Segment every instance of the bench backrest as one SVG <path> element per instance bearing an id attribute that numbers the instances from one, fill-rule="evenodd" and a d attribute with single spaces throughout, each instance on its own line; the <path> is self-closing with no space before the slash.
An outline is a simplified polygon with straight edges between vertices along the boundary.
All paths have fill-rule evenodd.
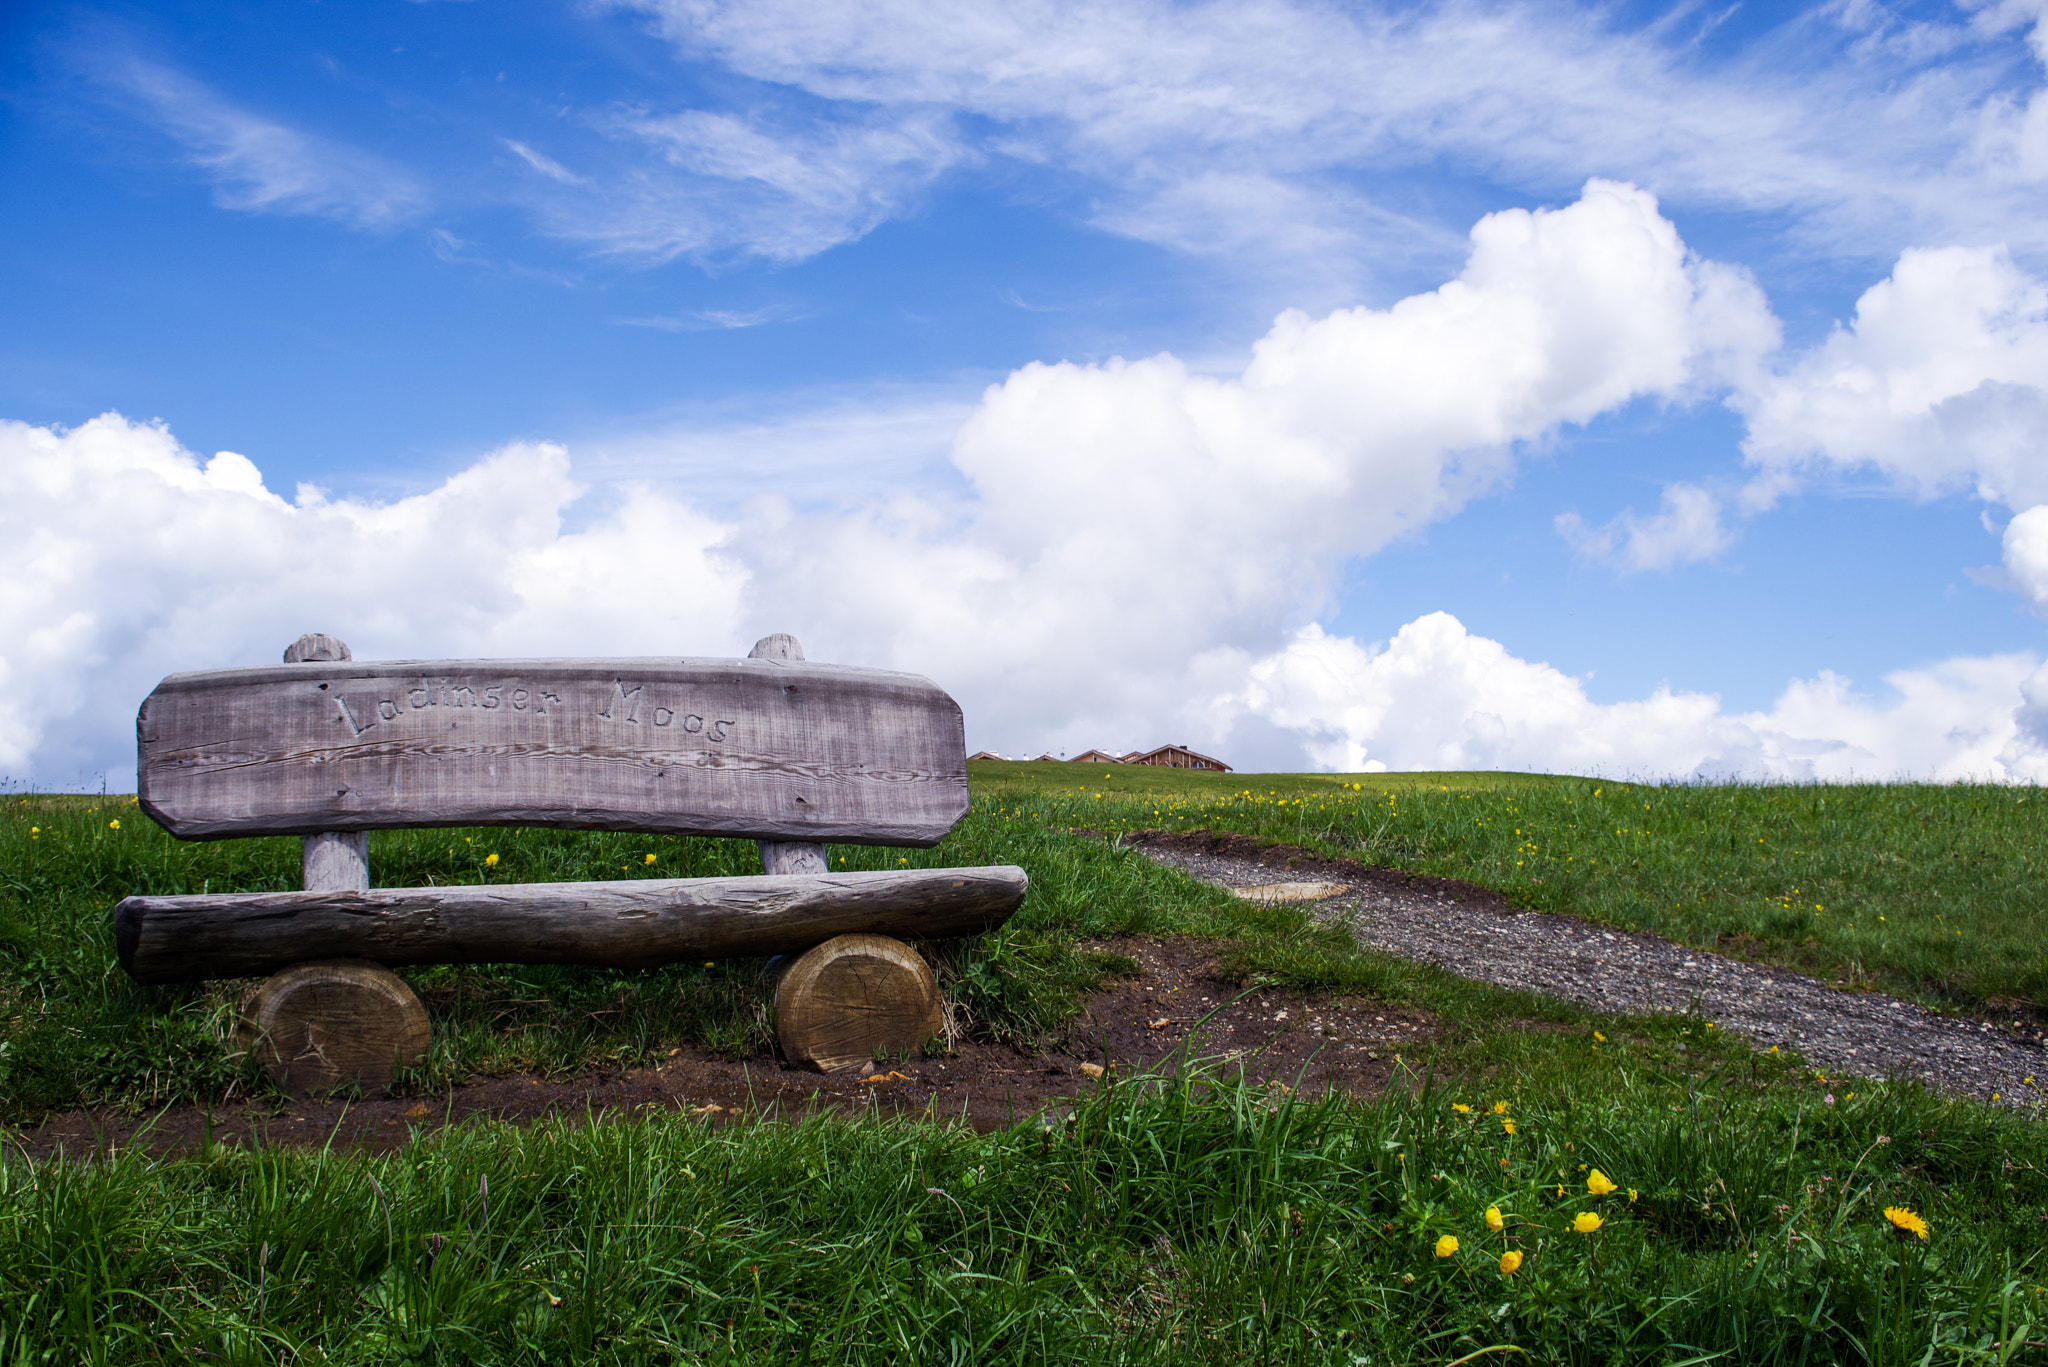
<path id="1" fill-rule="evenodd" d="M 138 716 L 139 796 L 143 809 L 174 835 L 188 839 L 458 825 L 541 826 L 744 837 L 770 841 L 931 846 L 953 828 L 969 808 L 963 718 L 957 703 L 922 676 L 785 659 L 638 659 L 361 662 L 343 659 L 170 675 L 147 697 Z"/>

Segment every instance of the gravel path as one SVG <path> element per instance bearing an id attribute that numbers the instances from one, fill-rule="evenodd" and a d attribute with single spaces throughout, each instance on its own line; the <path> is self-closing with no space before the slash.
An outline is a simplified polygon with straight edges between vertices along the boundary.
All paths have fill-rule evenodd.
<path id="1" fill-rule="evenodd" d="M 1364 942 L 1376 948 L 1496 985 L 1544 993 L 1611 1013 L 1692 1012 L 1747 1037 L 1760 1049 L 1781 1045 L 1819 1067 L 1857 1075 L 1918 1078 L 1942 1090 L 2024 1106 L 2048 1105 L 2048 1049 L 2037 1032 L 2028 1037 L 1977 1021 L 1941 1016 L 1908 1001 L 1872 992 L 1844 992 L 1809 977 L 1688 948 L 1648 934 L 1618 932 L 1560 915 L 1522 910 L 1489 891 L 1451 880 L 1411 877 L 1231 837 L 1154 835 L 1124 841 L 1209 883 L 1239 890 L 1284 882 L 1342 884 L 1346 891 L 1313 903 L 1319 919 L 1352 921 Z"/>

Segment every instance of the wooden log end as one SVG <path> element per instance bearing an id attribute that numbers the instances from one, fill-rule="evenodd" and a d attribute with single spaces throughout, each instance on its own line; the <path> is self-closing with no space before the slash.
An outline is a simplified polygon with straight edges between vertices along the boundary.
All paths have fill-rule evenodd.
<path id="1" fill-rule="evenodd" d="M 306 633 L 287 646 L 283 654 L 283 663 L 352 661 L 352 652 L 348 645 L 337 638 L 324 633 Z"/>
<path id="2" fill-rule="evenodd" d="M 797 956 L 782 975 L 776 998 L 777 1034 L 787 1060 L 831 1073 L 855 1069 L 878 1055 L 905 1055 L 942 1031 L 942 1004 L 934 973 L 918 953 L 898 939 L 874 934 L 845 934 L 828 940 Z"/>
<path id="3" fill-rule="evenodd" d="M 281 1089 L 298 1098 L 354 1084 L 367 1094 L 387 1090 L 398 1069 L 419 1064 L 426 1056 L 431 1033 L 424 1005 L 403 981 L 382 966 L 359 960 L 321 960 L 292 965 L 271 975 L 244 1002 L 241 1041 Z"/>

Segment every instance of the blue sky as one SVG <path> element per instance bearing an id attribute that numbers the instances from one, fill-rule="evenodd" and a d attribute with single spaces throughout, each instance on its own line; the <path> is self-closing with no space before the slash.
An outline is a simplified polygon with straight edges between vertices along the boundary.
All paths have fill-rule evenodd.
<path id="1" fill-rule="evenodd" d="M 1506 767 L 1680 775 L 2040 777 L 2048 771 L 2048 295 L 2048 44 L 2039 3 L 1878 5 L 800 4 L 671 0 L 516 6 L 476 3 L 16 5 L 6 11 L 0 167 L 0 575 L 0 772 L 57 783 L 132 766 L 126 719 L 162 672 L 265 661 L 302 629 L 334 630 L 363 656 L 738 653 L 765 630 L 796 629 L 816 656 L 926 672 L 962 698 L 973 744 L 1019 753 L 1190 741 L 1249 768 Z"/>

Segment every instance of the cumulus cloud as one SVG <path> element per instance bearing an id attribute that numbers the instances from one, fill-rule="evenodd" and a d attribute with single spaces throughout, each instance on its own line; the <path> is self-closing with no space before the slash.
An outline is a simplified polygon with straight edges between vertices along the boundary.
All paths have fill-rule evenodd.
<path id="1" fill-rule="evenodd" d="M 1660 688 L 1647 699 L 1610 704 L 1592 703 L 1580 682 L 1548 665 L 1515 658 L 1498 642 L 1472 635 L 1449 614 L 1434 613 L 1409 624 L 1382 646 L 1366 645 L 1308 627 L 1283 650 L 1251 666 L 1246 686 L 1225 704 L 1311 735 L 1309 754 L 1322 767 L 1346 771 L 1389 769 L 1497 769 L 1575 772 L 1627 777 L 1846 779 L 1933 778 L 2041 779 L 2048 776 L 2048 745 L 2028 727 L 2025 713 L 2036 694 L 2048 698 L 2048 671 L 2030 654 L 1959 659 L 1887 676 L 1888 697 L 1870 698 L 1833 673 L 1791 683 L 1770 712 L 1725 714 L 1715 696 Z"/>
<path id="2" fill-rule="evenodd" d="M 991 389 L 958 434 L 952 458 L 972 494 L 960 500 L 896 499 L 778 535 L 750 562 L 754 594 L 807 606 L 819 635 L 847 643 L 891 641 L 892 662 L 1005 693 L 1020 726 L 1073 726 L 1079 734 L 1155 724 L 1163 699 L 1202 695 L 1210 669 L 1276 649 L 1321 603 L 1337 566 L 1452 513 L 1512 471 L 1517 445 L 1650 394 L 1680 399 L 1725 361 L 1775 337 L 1762 297 L 1738 274 L 1692 257 L 1648 194 L 1598 180 L 1564 210 L 1491 214 L 1473 230 L 1470 259 L 1454 281 L 1386 308 L 1282 314 L 1237 376 L 1200 375 L 1172 355 L 1091 365 L 1029 365 Z"/>
<path id="3" fill-rule="evenodd" d="M 427 492 L 381 505 L 326 498 L 304 487 L 290 503 L 268 490 L 256 465 L 231 451 L 202 462 L 161 427 L 108 415 L 66 431 L 0 422 L 0 580 L 9 584 L 0 612 L 0 772 L 71 783 L 79 771 L 123 769 L 135 705 L 161 675 L 175 670 L 270 662 L 303 631 L 326 631 L 346 639 L 364 658 L 599 653 L 669 654 L 731 646 L 739 581 L 716 557 L 723 529 L 651 488 L 629 489 L 578 532 L 563 531 L 563 512 L 583 493 L 558 446 L 515 446 L 493 454 Z"/>
<path id="4" fill-rule="evenodd" d="M 1635 703 L 1594 705 L 1577 682 L 1432 614 L 1377 648 L 1309 628 L 1337 570 L 1500 485 L 1527 444 L 1644 398 L 1682 403 L 1755 368 L 1777 335 L 1764 300 L 1742 274 L 1694 257 L 1641 189 L 1597 180 L 1568 208 L 1491 214 L 1474 228 L 1465 269 L 1439 288 L 1382 308 L 1282 314 L 1238 374 L 1199 374 L 1174 356 L 1024 367 L 984 394 L 951 441 L 952 491 L 867 491 L 825 508 L 770 491 L 710 516 L 633 471 L 741 469 L 776 443 L 743 426 L 673 451 L 623 445 L 595 462 L 618 477 L 589 489 L 557 446 L 506 447 L 429 490 L 385 504 L 270 492 L 253 462 L 228 452 L 202 462 L 161 427 L 108 416 L 69 430 L 0 425 L 0 573 L 16 589 L 0 606 L 0 770 L 63 781 L 72 767 L 122 769 L 133 705 L 163 671 L 267 661 L 304 629 L 340 634 L 365 658 L 444 655 L 736 653 L 767 630 L 795 630 L 813 658 L 910 669 L 936 677 L 964 703 L 975 745 L 1053 750 L 1160 731 L 1268 766 L 1500 766 L 1659 774 L 2036 776 L 2048 731 L 2048 674 L 2024 656 L 1959 661 L 1893 675 L 1879 700 L 1830 675 L 1794 683 L 1770 713 L 1723 716 L 1714 698 L 1665 690 Z M 1662 514 L 1620 527 L 1611 552 L 1651 565 L 1701 546 L 1712 513 L 1681 489 Z M 924 443 L 947 416 L 927 399 L 853 440 Z M 2042 538 L 2038 519 L 2017 518 L 2008 541 L 2021 561 Z"/>
<path id="5" fill-rule="evenodd" d="M 1861 295 L 1853 319 L 1787 369 L 1735 398 L 1750 423 L 1744 450 L 1768 490 L 1819 471 L 1868 469 L 1923 496 L 1963 491 L 2019 509 L 2048 501 L 2048 292 L 2048 286 L 2017 266 L 2005 248 L 1951 248 L 1905 251 L 1889 277 Z"/>
<path id="6" fill-rule="evenodd" d="M 1732 545 L 1734 537 L 1722 520 L 1722 507 L 1716 495 L 1695 485 L 1679 483 L 1665 487 L 1660 512 L 1649 516 L 1637 515 L 1631 508 L 1600 528 L 1589 527 L 1575 511 L 1561 514 L 1554 520 L 1557 530 L 1583 559 L 1612 562 L 1626 572 L 1661 570 L 1710 558 Z"/>
<path id="7" fill-rule="evenodd" d="M 2027 596 L 2037 613 L 2048 614 L 2048 373 L 2048 284 L 2017 266 L 2005 248 L 1948 248 L 1902 253 L 1891 275 L 1861 295 L 1852 320 L 1775 375 L 1742 386 L 1730 401 L 1748 417 L 1745 457 L 1757 471 L 1744 500 L 1753 511 L 1817 475 L 1865 472 L 1922 497 L 1962 492 L 2018 511 L 2004 538 L 2007 579 Z"/>

